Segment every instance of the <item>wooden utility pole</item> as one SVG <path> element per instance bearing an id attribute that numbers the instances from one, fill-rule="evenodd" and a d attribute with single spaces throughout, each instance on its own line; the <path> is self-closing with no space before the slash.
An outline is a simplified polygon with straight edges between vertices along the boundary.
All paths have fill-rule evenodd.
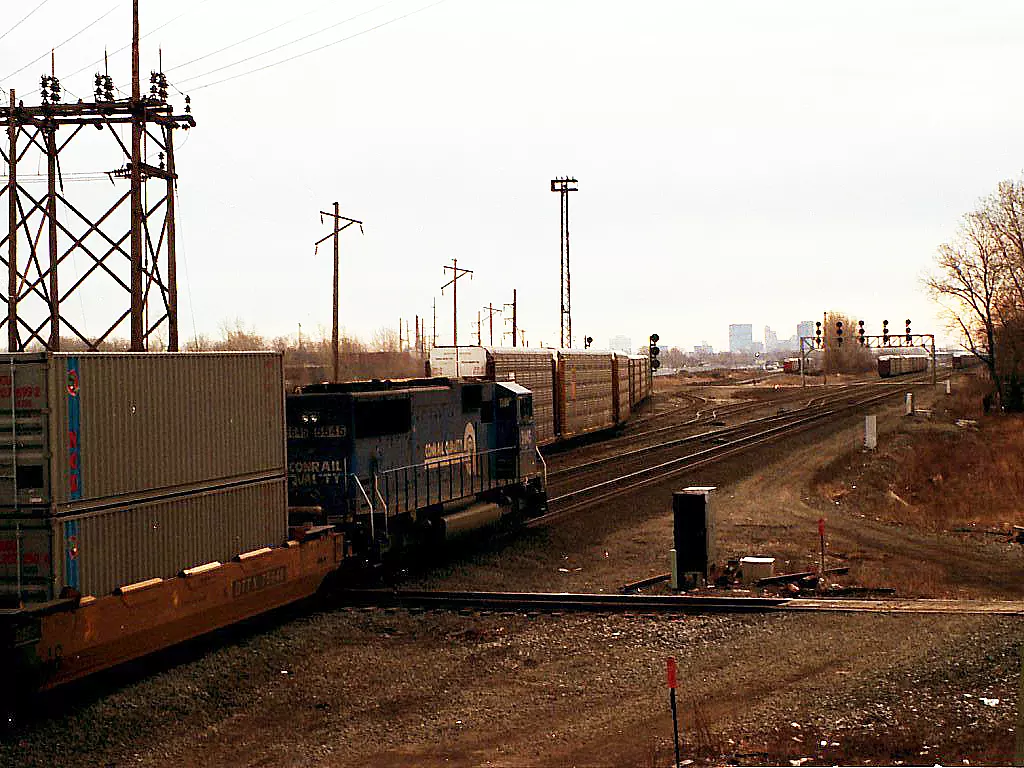
<path id="1" fill-rule="evenodd" d="M 489 303 L 486 307 L 482 308 L 488 312 L 489 318 L 489 342 L 492 347 L 494 346 L 494 337 L 493 318 L 495 313 L 501 313 L 503 309 L 493 307 L 493 303 Z"/>
<path id="2" fill-rule="evenodd" d="M 511 304 L 505 303 L 503 308 L 507 308 L 511 307 L 512 311 L 511 317 L 512 329 L 511 333 L 512 339 L 512 346 L 517 347 L 517 298 L 516 289 L 513 289 L 513 300 Z"/>
<path id="3" fill-rule="evenodd" d="M 340 377 L 339 303 L 340 263 L 339 248 L 340 232 L 354 224 L 359 224 L 360 233 L 364 233 L 362 221 L 352 219 L 339 215 L 339 202 L 334 202 L 333 207 L 333 212 L 320 211 L 322 224 L 324 215 L 333 218 L 333 229 L 332 233 L 322 238 L 315 243 L 315 253 L 318 245 L 333 237 L 333 284 L 332 339 L 333 373 L 333 381 L 338 381 Z"/>
<path id="4" fill-rule="evenodd" d="M 436 297 L 433 300 L 433 311 L 432 334 L 432 339 L 431 346 L 436 348 L 437 336 L 437 320 Z"/>
<path id="5" fill-rule="evenodd" d="M 473 270 L 457 267 L 457 259 L 453 258 L 453 266 L 443 266 L 444 273 L 451 270 L 453 274 L 452 279 L 441 287 L 442 295 L 445 288 L 452 285 L 453 293 L 453 345 L 457 347 L 457 327 L 458 323 L 457 316 L 457 281 L 467 273 L 472 281 Z M 436 328 L 435 330 L 435 342 L 436 340 Z"/>
<path id="6" fill-rule="evenodd" d="M 478 326 L 478 346 L 482 346 L 482 325 L 481 312 L 478 311 L 477 328 Z"/>

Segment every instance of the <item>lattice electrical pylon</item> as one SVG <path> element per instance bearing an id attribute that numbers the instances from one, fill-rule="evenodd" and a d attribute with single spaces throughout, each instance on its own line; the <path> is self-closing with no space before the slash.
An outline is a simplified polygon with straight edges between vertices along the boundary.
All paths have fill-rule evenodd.
<path id="1" fill-rule="evenodd" d="M 152 72 L 150 93 L 142 97 L 138 74 L 138 22 L 134 26 L 132 96 L 115 100 L 111 78 L 97 74 L 95 102 L 60 103 L 60 82 L 54 77 L 44 77 L 40 106 L 23 106 L 11 90 L 9 106 L 0 108 L 0 125 L 8 138 L 0 152 L 7 167 L 7 179 L 0 179 L 0 202 L 6 197 L 8 226 L 0 242 L 0 261 L 8 271 L 7 291 L 0 296 L 8 308 L 0 327 L 6 326 L 9 352 L 30 349 L 60 350 L 62 331 L 72 334 L 90 351 L 115 340 L 117 331 L 129 322 L 131 351 L 143 351 L 166 330 L 167 349 L 178 349 L 175 237 L 175 173 L 173 131 L 196 126 L 186 99 L 185 114 L 176 115 L 167 100 L 167 80 L 161 73 Z M 120 166 L 84 173 L 71 172 L 62 159 L 98 158 L 106 150 Z M 73 297 L 84 315 L 86 294 L 92 303 L 93 322 L 98 319 L 98 333 L 90 333 L 64 311 Z M 90 182 L 90 195 L 66 195 L 65 184 Z M 23 168 L 35 169 L 45 161 L 46 172 L 35 177 L 21 172 Z M 131 144 L 127 145 L 117 129 L 123 125 L 131 128 Z M 35 193 L 28 188 L 33 182 L 46 183 L 46 193 Z M 127 181 L 127 190 L 118 189 L 121 180 Z M 97 195 L 97 187 L 110 193 Z"/>
<path id="2" fill-rule="evenodd" d="M 551 191 L 560 193 L 561 230 L 560 235 L 560 245 L 561 259 L 560 278 L 561 282 L 560 293 L 560 346 L 564 348 L 571 347 L 572 342 L 571 325 L 571 292 L 569 250 L 569 193 L 578 190 L 575 185 L 579 182 L 574 178 L 565 177 L 551 180 Z"/>

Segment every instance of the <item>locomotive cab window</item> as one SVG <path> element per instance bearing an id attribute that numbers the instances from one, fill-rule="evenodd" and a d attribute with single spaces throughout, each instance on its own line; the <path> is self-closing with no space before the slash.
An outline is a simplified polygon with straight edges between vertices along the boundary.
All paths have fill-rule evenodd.
<path id="1" fill-rule="evenodd" d="M 408 397 L 398 399 L 366 400 L 355 400 L 353 408 L 354 435 L 357 439 L 404 433 L 410 431 L 412 421 L 411 402 Z"/>
<path id="2" fill-rule="evenodd" d="M 483 385 L 475 384 L 473 385 L 464 385 L 462 388 L 462 412 L 467 413 L 481 408 L 483 395 Z"/>
<path id="3" fill-rule="evenodd" d="M 527 420 L 533 417 L 532 397 L 523 397 L 519 399 L 519 416 L 520 420 Z"/>

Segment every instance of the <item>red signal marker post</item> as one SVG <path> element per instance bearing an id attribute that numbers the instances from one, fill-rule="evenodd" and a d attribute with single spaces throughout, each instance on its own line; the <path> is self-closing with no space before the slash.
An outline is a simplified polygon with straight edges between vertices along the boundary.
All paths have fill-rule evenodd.
<path id="1" fill-rule="evenodd" d="M 825 574 L 825 522 L 824 518 L 819 518 L 818 525 L 818 529 L 820 541 L 820 570 L 819 579 L 823 581 Z"/>
<path id="2" fill-rule="evenodd" d="M 673 720 L 675 756 L 675 766 L 679 768 L 680 760 L 680 749 L 676 698 L 677 678 L 677 669 L 675 657 L 668 657 L 667 662 L 667 683 L 670 690 L 670 703 Z"/>

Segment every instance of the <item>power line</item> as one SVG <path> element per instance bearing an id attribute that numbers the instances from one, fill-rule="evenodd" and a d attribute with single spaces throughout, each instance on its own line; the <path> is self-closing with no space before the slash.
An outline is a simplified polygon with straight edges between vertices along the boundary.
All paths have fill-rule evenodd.
<path id="1" fill-rule="evenodd" d="M 328 5 L 332 4 L 333 0 L 328 1 L 317 7 L 274 26 L 263 30 L 255 34 L 221 48 L 165 70 L 166 73 L 192 64 L 218 54 L 265 35 L 277 30 L 307 16 L 319 11 Z"/>
<path id="2" fill-rule="evenodd" d="M 195 10 L 200 6 L 210 1 L 208 0 L 200 0 L 198 3 L 169 20 L 142 35 L 139 40 L 144 39 L 169 25 Z M 70 78 L 101 63 L 106 59 L 119 53 L 131 48 L 131 43 L 128 44 L 101 58 L 64 77 Z"/>
<path id="3" fill-rule="evenodd" d="M 42 0 L 39 4 L 9 29 L 0 36 L 0 40 L 1 40 L 21 25 L 25 21 L 39 10 L 44 5 L 50 1 L 48 0 Z"/>
<path id="4" fill-rule="evenodd" d="M 390 4 L 395 0 L 389 0 L 367 10 L 318 30 L 261 52 L 194 76 L 177 81 L 183 83 L 200 79 L 207 76 L 238 65 L 281 49 L 345 24 Z"/>
<path id="5" fill-rule="evenodd" d="M 217 85 L 292 61 L 352 39 L 404 19 L 441 4 L 447 0 L 438 0 L 429 4 L 361 31 L 311 50 L 292 56 L 282 60 L 227 77 L 220 80 L 204 84 L 188 90 L 193 92 Z"/>
<path id="6" fill-rule="evenodd" d="M 111 8 L 99 17 L 71 36 L 56 46 L 47 49 L 43 54 L 38 57 L 14 72 L 0 79 L 4 81 L 8 80 L 38 62 L 76 37 L 82 34 L 90 28 L 108 16 L 122 4 L 118 3 Z"/>

